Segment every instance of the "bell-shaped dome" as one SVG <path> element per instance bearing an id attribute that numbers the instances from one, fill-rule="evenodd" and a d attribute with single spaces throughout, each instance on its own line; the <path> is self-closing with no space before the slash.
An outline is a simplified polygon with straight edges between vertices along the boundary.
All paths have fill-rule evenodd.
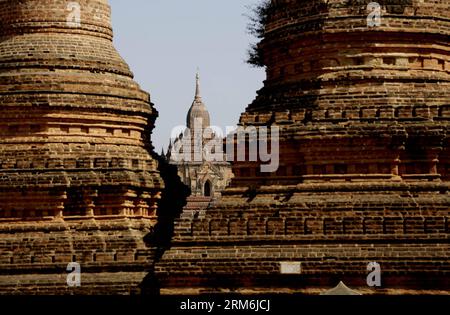
<path id="1" fill-rule="evenodd" d="M 202 129 L 207 129 L 210 125 L 210 116 L 208 111 L 205 105 L 202 100 L 200 90 L 200 82 L 199 75 L 197 72 L 196 81 L 196 91 L 195 98 L 189 111 L 187 117 L 187 127 L 193 131 L 197 126 L 201 126 Z"/>

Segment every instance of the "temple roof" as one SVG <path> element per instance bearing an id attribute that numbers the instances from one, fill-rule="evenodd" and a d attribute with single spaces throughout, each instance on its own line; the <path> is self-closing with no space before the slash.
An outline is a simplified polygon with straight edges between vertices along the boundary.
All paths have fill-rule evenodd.
<path id="1" fill-rule="evenodd" d="M 341 281 L 336 287 L 323 293 L 320 294 L 322 295 L 360 295 L 362 294 L 358 292 L 349 288 Z"/>

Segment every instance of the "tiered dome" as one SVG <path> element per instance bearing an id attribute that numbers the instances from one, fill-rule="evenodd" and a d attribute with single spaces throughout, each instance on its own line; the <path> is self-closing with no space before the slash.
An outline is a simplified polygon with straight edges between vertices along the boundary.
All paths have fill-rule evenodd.
<path id="1" fill-rule="evenodd" d="M 157 112 L 151 107 L 149 95 L 141 90 L 133 78 L 129 68 L 113 47 L 110 20 L 110 10 L 106 0 L 80 1 L 81 13 L 81 27 L 74 27 L 67 24 L 67 3 L 62 1 L 27 0 L 23 1 L 0 1 L 0 96 L 3 121 L 0 125 L 2 148 L 0 155 L 2 177 L 0 184 L 6 191 L 25 187 L 29 190 L 57 189 L 69 199 L 64 201 L 66 210 L 79 202 L 77 193 L 71 197 L 69 192 L 64 190 L 70 187 L 72 191 L 78 187 L 102 188 L 108 195 L 107 186 L 152 190 L 150 199 L 154 198 L 162 183 L 155 171 L 156 165 L 151 156 L 150 134 Z M 25 211 L 29 206 L 37 216 L 43 215 L 39 211 L 54 212 L 55 208 L 46 204 L 22 204 L 15 202 L 7 207 L 4 198 L 14 197 L 9 193 L 0 198 L 1 204 L 11 217 L 25 217 L 30 214 Z M 99 205 L 98 212 L 121 213 L 121 200 L 109 210 Z M 65 215 L 72 215 L 66 211 Z"/>
<path id="2" fill-rule="evenodd" d="M 103 272 L 109 272 L 117 268 L 124 272 L 124 277 L 109 277 L 110 292 L 129 290 L 142 280 L 148 254 L 144 243 L 143 238 L 156 222 L 156 209 L 163 183 L 157 170 L 157 163 L 152 157 L 151 133 L 157 113 L 150 102 L 150 96 L 140 89 L 127 65 L 113 47 L 109 5 L 107 0 L 78 0 L 80 24 L 73 23 L 69 14 L 77 14 L 77 7 L 69 7 L 70 2 L 57 0 L 0 0 L 0 146 L 0 234 L 3 241 L 0 250 L 0 268 L 18 274 L 12 283 L 6 277 L 0 278 L 0 291 L 15 288 L 20 292 L 35 289 L 26 273 L 41 273 L 41 292 L 55 293 L 67 290 L 67 285 L 57 279 L 71 261 L 82 263 L 87 277 L 82 289 L 86 292 L 95 291 L 96 282 Z"/>
<path id="3" fill-rule="evenodd" d="M 419 174 L 432 178 L 450 178 L 446 166 L 449 162 L 449 153 L 444 142 L 449 115 L 448 111 L 450 83 L 448 37 L 450 30 L 448 0 L 436 1 L 383 2 L 382 24 L 371 28 L 367 23 L 367 4 L 354 1 L 291 1 L 279 0 L 271 2 L 264 40 L 259 45 L 260 56 L 267 67 L 267 81 L 255 100 L 241 117 L 242 125 L 277 125 L 282 127 L 284 140 L 298 143 L 284 147 L 281 156 L 281 166 L 274 180 L 295 183 L 319 175 L 329 179 L 342 175 L 363 177 L 380 176 L 393 179 L 415 177 Z M 248 180 L 258 179 L 250 175 L 249 166 L 257 173 L 258 166 L 240 162 L 234 169 L 238 174 L 241 169 Z M 371 138 L 372 145 L 368 146 L 363 137 Z M 316 146 L 319 138 L 324 145 Z"/>

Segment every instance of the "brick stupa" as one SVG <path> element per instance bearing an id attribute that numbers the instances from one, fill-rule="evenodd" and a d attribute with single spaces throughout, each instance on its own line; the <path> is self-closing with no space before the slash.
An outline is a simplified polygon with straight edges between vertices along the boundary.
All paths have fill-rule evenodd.
<path id="1" fill-rule="evenodd" d="M 148 94 L 140 89 L 127 65 L 113 47 L 109 5 L 107 0 L 79 0 L 81 21 L 67 17 L 77 9 L 71 1 L 49 0 L 0 0 L 0 277 L 0 293 L 39 294 L 73 293 L 126 294 L 136 291 L 145 276 L 151 254 L 144 242 L 144 236 L 149 233 L 156 222 L 157 203 L 164 185 L 157 170 L 157 163 L 153 158 L 150 137 L 157 114 L 153 108 Z M 71 288 L 66 285 L 66 267 L 69 262 L 81 263 L 82 287 Z"/>
<path id="2" fill-rule="evenodd" d="M 382 25 L 370 28 L 367 23 L 367 1 L 273 0 L 269 8 L 264 38 L 259 46 L 260 57 L 267 70 L 267 79 L 256 99 L 241 117 L 242 126 L 277 126 L 281 128 L 280 147 L 281 167 L 273 174 L 259 173 L 259 163 L 234 162 L 233 167 L 235 177 L 219 205 L 206 210 L 183 214 L 176 224 L 172 245 L 156 266 L 162 294 L 213 292 L 282 293 L 295 292 L 317 294 L 335 286 L 341 281 L 364 294 L 379 293 L 450 293 L 450 250 L 449 246 L 450 170 L 449 122 L 450 118 L 450 4 L 448 0 L 379 1 L 382 7 Z M 382 270 L 382 287 L 372 288 L 367 285 L 367 265 L 376 261 Z M 282 274 L 282 265 L 301 263 L 301 268 L 295 274 Z"/>

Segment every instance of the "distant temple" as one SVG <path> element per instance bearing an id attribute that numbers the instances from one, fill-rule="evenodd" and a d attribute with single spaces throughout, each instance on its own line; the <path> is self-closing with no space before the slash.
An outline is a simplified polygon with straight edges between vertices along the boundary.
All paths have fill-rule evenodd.
<path id="1" fill-rule="evenodd" d="M 179 175 L 183 183 L 191 189 L 191 196 L 190 201 L 201 201 L 206 202 L 214 200 L 221 196 L 221 193 L 229 183 L 232 177 L 231 165 L 226 161 L 225 154 L 223 150 L 223 139 L 211 129 L 210 116 L 201 96 L 199 74 L 196 75 L 196 90 L 194 100 L 188 112 L 186 122 L 187 129 L 182 133 L 172 142 L 172 138 L 166 157 L 170 163 L 177 166 Z M 213 154 L 219 158 L 212 160 L 207 158 L 208 154 Z M 217 144 L 208 149 L 208 143 Z M 216 149 L 220 146 L 220 151 Z"/>

